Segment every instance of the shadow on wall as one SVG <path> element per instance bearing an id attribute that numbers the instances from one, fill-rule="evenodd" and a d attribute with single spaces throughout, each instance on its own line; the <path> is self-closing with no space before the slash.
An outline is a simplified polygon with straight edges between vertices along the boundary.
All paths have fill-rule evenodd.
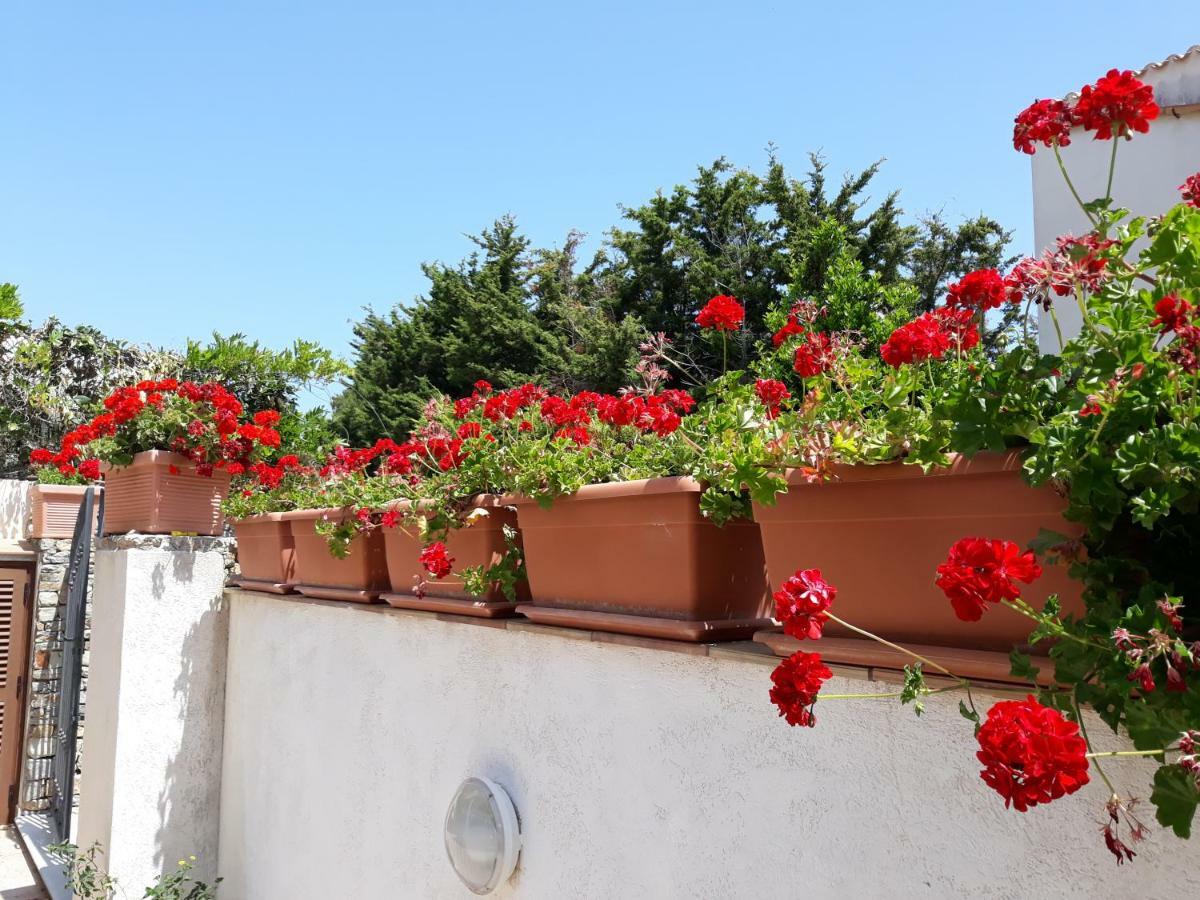
<path id="1" fill-rule="evenodd" d="M 175 713 L 183 727 L 175 754 L 166 766 L 166 776 L 158 800 L 159 827 L 156 837 L 157 854 L 155 864 L 163 875 L 176 871 L 179 861 L 196 856 L 193 877 L 211 884 L 217 876 L 216 822 L 219 812 L 220 778 L 197 777 L 196 768 L 211 771 L 213 753 L 219 758 L 222 751 L 224 691 L 228 613 L 219 594 L 211 600 L 211 606 L 189 629 L 183 641 L 178 674 L 174 686 L 177 708 Z M 175 556 L 174 577 L 186 582 L 191 582 L 194 554 L 178 552 Z M 214 838 L 210 846 L 196 846 L 196 835 L 198 823 L 212 823 L 211 833 Z M 222 682 L 219 691 L 212 688 L 213 679 Z M 162 573 L 154 572 L 155 583 Z"/>
<path id="2" fill-rule="evenodd" d="M 30 494 L 34 482 L 7 479 L 0 479 L 0 541 L 17 541 L 24 540 L 28 533 L 30 510 Z"/>

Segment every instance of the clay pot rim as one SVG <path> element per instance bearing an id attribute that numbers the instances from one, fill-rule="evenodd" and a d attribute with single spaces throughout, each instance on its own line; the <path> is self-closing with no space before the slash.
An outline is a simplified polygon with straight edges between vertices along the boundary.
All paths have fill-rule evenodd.
<path id="1" fill-rule="evenodd" d="M 38 483 L 34 483 L 33 490 L 35 492 L 44 495 L 82 496 L 88 488 L 94 488 L 98 492 L 103 491 L 103 485 L 99 484 L 91 485 L 69 485 Z"/>
<path id="2" fill-rule="evenodd" d="M 981 451 L 970 458 L 962 454 L 949 454 L 952 460 L 949 466 L 933 468 L 927 472 L 919 465 L 907 463 L 900 459 L 879 463 L 846 463 L 833 465 L 834 477 L 828 481 L 813 483 L 807 482 L 797 469 L 789 469 L 786 474 L 788 486 L 827 486 L 832 484 L 852 482 L 856 483 L 953 476 L 985 475 L 1021 471 L 1023 462 L 1021 449 L 1011 449 L 1003 452 Z"/>
<path id="3" fill-rule="evenodd" d="M 488 493 L 490 494 L 478 494 L 471 497 L 466 504 L 468 508 L 496 509 L 514 505 L 514 495 Z M 401 499 L 394 500 L 375 508 L 378 512 L 394 511 L 409 512 L 415 507 L 419 511 L 437 502 L 430 500 L 416 500 Z"/>
<path id="4" fill-rule="evenodd" d="M 700 493 L 703 489 L 701 483 L 690 476 L 669 476 L 665 477 L 618 482 L 609 482 L 585 485 L 573 494 L 567 494 L 553 499 L 552 504 L 576 501 L 628 498 L 669 494 L 689 494 Z M 535 498 L 519 494 L 503 495 L 506 505 L 522 506 L 532 505 L 538 502 Z"/>
<path id="5" fill-rule="evenodd" d="M 300 521 L 321 519 L 338 520 L 353 518 L 355 513 L 355 508 L 348 507 L 331 507 L 300 509 L 271 515 L 280 515 L 281 521 Z"/>
<path id="6" fill-rule="evenodd" d="M 106 476 L 110 473 L 155 465 L 174 465 L 184 473 L 194 472 L 196 465 L 191 459 L 174 451 L 154 449 L 136 453 L 128 465 L 120 466 L 107 462 L 101 462 L 101 470 Z M 212 476 L 207 476 L 215 479 L 230 479 L 229 473 L 223 469 L 214 469 Z"/>
<path id="7" fill-rule="evenodd" d="M 286 512 L 281 511 L 279 512 L 262 513 L 235 519 L 234 518 L 226 519 L 229 524 L 235 526 L 239 524 L 248 523 L 253 524 L 269 522 L 282 522 Z"/>

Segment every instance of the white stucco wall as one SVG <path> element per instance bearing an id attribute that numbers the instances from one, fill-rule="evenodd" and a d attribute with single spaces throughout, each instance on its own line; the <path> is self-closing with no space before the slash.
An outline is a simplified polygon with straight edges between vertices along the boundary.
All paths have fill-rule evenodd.
<path id="1" fill-rule="evenodd" d="M 161 874 L 175 870 L 178 860 L 195 854 L 199 876 L 212 880 L 216 871 L 226 650 L 228 617 L 222 598 L 228 547 L 223 539 L 128 535 L 105 538 L 95 553 L 85 747 L 76 842 L 85 848 L 98 841 L 103 849 L 106 868 L 130 897 L 137 896 Z"/>
<path id="2" fill-rule="evenodd" d="M 1188 896 L 1195 893 L 1200 847 L 1156 830 L 1134 865 L 1118 868 L 1102 846 L 1099 825 L 1105 793 L 1098 783 L 1057 804 L 1022 814 L 1011 811 L 978 778 L 971 727 L 957 715 L 955 696 L 929 698 L 923 719 L 887 700 L 818 703 L 819 725 L 813 730 L 788 728 L 767 700 L 770 668 L 765 665 L 458 624 L 381 609 L 353 608 L 238 593 L 232 595 L 220 840 L 221 896 L 271 900 L 469 897 L 446 862 L 441 831 L 446 806 L 462 777 L 483 774 L 506 787 L 518 808 L 526 841 L 517 874 L 497 895 L 512 898 L 1077 897 Z M 1138 763 L 1114 769 L 1120 783 L 1144 791 L 1148 767 Z M 827 692 L 881 690 L 864 681 L 834 678 Z"/>
<path id="3" fill-rule="evenodd" d="M 0 479 L 0 543 L 22 541 L 28 536 L 30 512 L 30 494 L 33 482 L 10 479 Z"/>
<path id="4" fill-rule="evenodd" d="M 1178 111 L 1168 108 L 1152 123 L 1148 134 L 1135 134 L 1131 141 L 1119 141 L 1112 197 L 1118 206 L 1129 209 L 1136 215 L 1159 215 L 1180 201 L 1179 186 L 1188 176 L 1200 170 L 1200 109 Z M 1081 235 L 1090 229 L 1086 218 L 1070 194 L 1052 152 L 1040 146 L 1032 159 L 1035 249 L 1037 253 L 1052 245 L 1057 236 L 1065 234 Z M 1112 142 L 1096 140 L 1078 127 L 1072 134 L 1072 143 L 1062 150 L 1063 161 L 1084 202 L 1104 197 Z M 1145 71 L 1141 79 L 1154 87 L 1159 105 L 1200 103 L 1200 53 L 1193 53 L 1187 58 Z M 1056 304 L 1056 312 L 1067 338 L 1077 334 L 1081 323 L 1077 307 L 1067 297 Z M 1041 313 L 1040 342 L 1043 352 L 1057 352 L 1058 346 L 1053 326 L 1045 313 Z"/>

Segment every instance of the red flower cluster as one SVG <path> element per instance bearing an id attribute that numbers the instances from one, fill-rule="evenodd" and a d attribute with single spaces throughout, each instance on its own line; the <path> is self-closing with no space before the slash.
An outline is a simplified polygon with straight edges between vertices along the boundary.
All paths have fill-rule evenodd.
<path id="1" fill-rule="evenodd" d="M 1047 147 L 1057 146 L 1068 146 L 1070 142 L 1070 131 L 1075 122 L 1071 108 L 1064 101 L 1053 99 L 1043 99 L 1035 102 L 1015 118 L 1013 143 L 1016 150 L 1032 155 L 1036 149 L 1035 144 L 1040 143 Z"/>
<path id="2" fill-rule="evenodd" d="M 796 347 L 793 365 L 794 370 L 803 378 L 814 377 L 827 371 L 832 367 L 835 358 L 831 339 L 828 334 L 816 332 L 803 332 L 803 341 Z"/>
<path id="3" fill-rule="evenodd" d="M 979 335 L 973 312 L 969 309 L 941 307 L 914 320 L 896 329 L 880 349 L 881 359 L 894 368 L 931 359 L 941 359 L 951 348 L 963 353 L 979 344 Z"/>
<path id="4" fill-rule="evenodd" d="M 703 329 L 722 331 L 737 331 L 740 327 L 745 318 L 745 309 L 735 296 L 719 295 L 712 297 L 695 318 L 695 322 Z"/>
<path id="5" fill-rule="evenodd" d="M 774 596 L 776 607 L 776 617 L 782 623 L 785 633 L 799 639 L 818 639 L 822 637 L 824 623 L 830 618 L 827 613 L 836 597 L 837 589 L 824 580 L 819 569 L 799 570 L 786 580 Z"/>
<path id="6" fill-rule="evenodd" d="M 1093 85 L 1082 87 L 1073 110 L 1074 118 L 1087 130 L 1096 132 L 1095 139 L 1103 140 L 1124 136 L 1131 137 L 1131 131 L 1146 133 L 1149 129 L 1149 122 L 1157 117 L 1160 111 L 1154 100 L 1153 88 L 1136 78 L 1132 72 L 1113 69 Z"/>
<path id="7" fill-rule="evenodd" d="M 1032 551 L 1022 551 L 1016 543 L 997 539 L 975 538 L 962 538 L 950 548 L 947 561 L 937 567 L 936 581 L 951 603 L 957 616 L 964 621 L 974 622 L 980 619 L 988 604 L 1017 599 L 1021 592 L 1015 581 L 1031 584 L 1043 573 Z"/>
<path id="8" fill-rule="evenodd" d="M 1078 725 L 1068 721 L 1056 710 L 1043 706 L 1030 696 L 1023 700 L 1000 701 L 991 708 L 977 736 L 980 749 L 976 755 L 984 767 L 980 774 L 984 782 L 1004 797 L 1007 806 L 1023 812 L 1040 803 L 1046 803 L 1078 790 L 1089 781 L 1086 741 L 1079 734 Z"/>
<path id="9" fill-rule="evenodd" d="M 1056 248 L 1046 250 L 1041 257 L 1024 259 L 1015 266 L 1005 280 L 1010 302 L 1018 303 L 1027 297 L 1038 301 L 1042 307 L 1048 310 L 1052 303 L 1052 296 L 1070 296 L 1079 287 L 1090 293 L 1098 291 L 1111 276 L 1108 266 L 1108 259 L 1101 254 L 1117 242 L 1110 240 L 1101 240 L 1092 233 L 1082 238 L 1067 235 L 1056 238 Z"/>
<path id="10" fill-rule="evenodd" d="M 225 469 L 236 475 L 245 471 L 257 446 L 278 447 L 281 439 L 276 427 L 280 414 L 272 410 L 256 412 L 253 422 L 239 423 L 244 408 L 240 401 L 223 386 L 215 383 L 199 384 L 168 378 L 143 381 L 116 389 L 102 401 L 106 411 L 65 434 L 57 454 L 41 448 L 30 455 L 31 462 L 40 465 L 55 465 L 64 476 L 79 474 L 86 478 L 99 477 L 99 466 L 96 460 L 82 460 L 84 447 L 100 439 L 118 436 L 120 428 L 140 417 L 161 415 L 167 406 L 187 414 L 189 423 L 170 439 L 167 449 L 183 454 L 195 463 L 197 474 L 209 476 L 217 469 Z M 187 402 L 180 411 L 179 399 L 171 400 L 172 396 Z"/>
<path id="11" fill-rule="evenodd" d="M 774 379 L 758 379 L 755 384 L 755 392 L 758 398 L 766 407 L 768 418 L 775 419 L 779 414 L 779 408 L 782 403 L 791 397 L 790 392 L 784 383 Z"/>
<path id="12" fill-rule="evenodd" d="M 1183 201 L 1193 207 L 1200 208 L 1200 172 L 1197 172 L 1186 179 L 1179 187 Z"/>
<path id="13" fill-rule="evenodd" d="M 248 471 L 262 489 L 267 490 L 273 490 L 279 487 L 288 473 L 292 472 L 303 474 L 310 471 L 307 467 L 303 466 L 297 456 L 288 454 L 282 457 L 273 465 L 263 462 L 258 462 L 250 465 Z"/>
<path id="14" fill-rule="evenodd" d="M 779 664 L 771 676 L 773 684 L 769 694 L 771 700 L 779 709 L 779 713 L 790 725 L 812 727 L 816 722 L 812 709 L 822 684 L 832 676 L 831 670 L 823 664 L 819 654 L 798 651 Z"/>
<path id="15" fill-rule="evenodd" d="M 949 286 L 946 304 L 948 307 L 971 310 L 986 310 L 998 308 L 1010 298 L 1006 283 L 997 270 L 989 268 L 970 272 L 957 282 Z"/>
<path id="16" fill-rule="evenodd" d="M 1135 77 L 1132 72 L 1113 69 L 1093 85 L 1083 87 L 1072 105 L 1061 100 L 1051 99 L 1037 100 L 1014 119 L 1013 145 L 1016 150 L 1033 155 L 1037 143 L 1047 147 L 1070 145 L 1070 129 L 1081 124 L 1085 130 L 1096 132 L 1095 139 L 1106 140 L 1116 136 L 1130 137 L 1132 131 L 1147 133 L 1150 121 L 1156 118 L 1160 111 L 1153 98 L 1153 89 Z"/>
<path id="17" fill-rule="evenodd" d="M 448 555 L 447 550 L 443 542 L 437 541 L 422 549 L 419 555 L 419 562 L 428 574 L 435 579 L 441 579 L 451 574 L 454 559 Z"/>
<path id="18" fill-rule="evenodd" d="M 785 325 L 773 334 L 772 341 L 774 347 L 778 348 L 787 340 L 794 336 L 803 335 L 807 333 L 807 329 L 800 324 L 795 314 L 789 314 Z"/>
<path id="19" fill-rule="evenodd" d="M 1163 297 L 1155 305 L 1156 318 L 1152 322 L 1152 326 L 1158 326 L 1162 335 L 1174 334 L 1175 339 L 1166 350 L 1167 357 L 1181 367 L 1186 374 L 1193 375 L 1200 371 L 1200 327 L 1192 323 L 1193 306 L 1187 301 L 1172 294 Z"/>

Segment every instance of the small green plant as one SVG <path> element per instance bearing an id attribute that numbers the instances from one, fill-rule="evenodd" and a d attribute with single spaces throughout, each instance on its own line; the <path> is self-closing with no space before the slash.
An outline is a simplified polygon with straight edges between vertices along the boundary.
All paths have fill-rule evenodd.
<path id="1" fill-rule="evenodd" d="M 105 900 L 126 895 L 115 879 L 102 870 L 98 859 L 102 854 L 101 844 L 94 842 L 87 850 L 82 850 L 75 844 L 65 842 L 49 846 L 50 853 L 63 862 L 68 886 L 77 900 Z M 178 861 L 174 871 L 160 875 L 154 884 L 145 888 L 141 900 L 212 900 L 216 897 L 218 886 L 222 879 L 218 877 L 211 885 L 190 876 L 196 861 L 195 855 Z"/>

